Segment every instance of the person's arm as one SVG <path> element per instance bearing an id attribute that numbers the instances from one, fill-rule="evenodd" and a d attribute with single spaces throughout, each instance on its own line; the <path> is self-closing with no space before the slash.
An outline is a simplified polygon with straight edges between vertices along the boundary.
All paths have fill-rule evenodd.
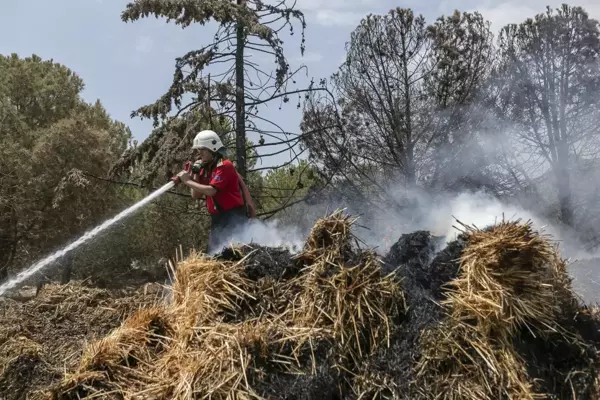
<path id="1" fill-rule="evenodd" d="M 190 188 L 190 190 L 192 198 L 197 199 L 203 199 L 205 196 L 201 193 L 197 191 L 192 188 Z M 199 176 L 198 174 L 194 174 L 192 178 L 193 181 L 197 183 L 199 183 Z"/>
<path id="2" fill-rule="evenodd" d="M 194 181 L 187 172 L 183 171 L 178 175 L 181 181 L 181 182 L 192 189 L 192 196 L 195 198 L 201 198 L 201 196 L 206 196 L 211 197 L 215 195 L 218 191 L 212 186 L 208 185 L 204 185 Z M 196 195 L 193 193 L 196 192 Z"/>
<path id="3" fill-rule="evenodd" d="M 209 185 L 203 185 L 198 183 L 190 179 L 182 182 L 192 189 L 192 196 L 196 198 L 201 198 L 202 194 L 204 196 L 212 197 L 218 192 L 215 188 Z M 199 193 L 200 197 L 196 197 Z M 193 195 L 195 191 L 196 195 Z"/>

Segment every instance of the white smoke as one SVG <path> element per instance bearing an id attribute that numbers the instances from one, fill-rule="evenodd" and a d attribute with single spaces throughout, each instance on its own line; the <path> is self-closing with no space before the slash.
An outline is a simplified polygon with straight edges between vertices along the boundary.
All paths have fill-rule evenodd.
<path id="1" fill-rule="evenodd" d="M 503 220 L 512 221 L 531 222 L 534 229 L 554 243 L 558 243 L 561 256 L 567 259 L 575 290 L 588 302 L 598 302 L 597 290 L 600 286 L 600 274 L 586 262 L 599 255 L 583 252 L 571 233 L 561 226 L 550 223 L 544 218 L 515 204 L 509 204 L 483 192 L 467 192 L 454 195 L 447 194 L 434 200 L 420 194 L 413 194 L 418 200 L 418 208 L 414 213 L 423 216 L 416 221 L 391 213 L 373 218 L 359 218 L 353 230 L 355 235 L 369 247 L 374 248 L 383 256 L 401 235 L 420 230 L 430 231 L 434 236 L 444 236 L 446 244 L 455 239 L 463 228 L 458 222 L 481 229 L 494 225 Z M 303 214 L 308 221 L 298 221 L 297 225 L 282 224 L 279 220 L 268 221 L 252 220 L 248 225 L 234 233 L 233 237 L 225 239 L 219 244 L 215 253 L 224 247 L 239 244 L 257 244 L 262 246 L 287 248 L 291 253 L 297 253 L 302 247 L 307 234 L 300 226 L 313 225 L 316 219 L 327 215 L 326 206 L 311 205 L 312 213 Z"/>
<path id="2" fill-rule="evenodd" d="M 456 227 L 462 228 L 458 222 L 481 229 L 497 224 L 503 220 L 510 221 L 520 220 L 524 223 L 530 221 L 535 229 L 544 234 L 550 235 L 553 240 L 562 240 L 563 238 L 559 229 L 551 225 L 541 217 L 512 204 L 506 204 L 488 194 L 481 192 L 474 193 L 461 193 L 452 198 L 446 203 L 433 208 L 428 221 L 429 230 L 446 237 L 446 242 L 454 241 L 460 232 Z"/>
<path id="3" fill-rule="evenodd" d="M 223 247 L 240 244 L 256 244 L 269 247 L 282 247 L 288 249 L 292 254 L 296 253 L 302 248 L 304 239 L 302 233 L 296 228 L 292 226 L 283 226 L 277 220 L 267 221 L 263 221 L 256 219 L 251 219 L 244 227 L 236 231 L 229 237 L 220 242 L 213 254 L 219 252 Z"/>

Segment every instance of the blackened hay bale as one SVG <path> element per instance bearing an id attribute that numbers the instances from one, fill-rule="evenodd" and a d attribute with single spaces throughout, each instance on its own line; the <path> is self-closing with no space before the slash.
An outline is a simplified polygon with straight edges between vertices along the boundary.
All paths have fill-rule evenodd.
<path id="1" fill-rule="evenodd" d="M 299 269 L 292 261 L 292 256 L 289 250 L 283 247 L 272 248 L 255 244 L 228 246 L 216 257 L 220 260 L 229 261 L 243 261 L 244 271 L 246 277 L 257 282 L 260 278 L 270 277 L 277 280 L 290 278 L 298 274 Z"/>
<path id="2" fill-rule="evenodd" d="M 460 258 L 463 250 L 466 246 L 465 238 L 462 234 L 455 240 L 447 244 L 445 248 L 439 249 L 444 238 L 431 235 L 429 231 L 417 231 L 409 234 L 403 234 L 391 248 L 383 260 L 385 273 L 394 271 L 402 277 L 406 290 L 410 291 L 409 287 L 417 286 L 428 292 L 435 299 L 442 299 L 442 287 L 458 275 Z"/>

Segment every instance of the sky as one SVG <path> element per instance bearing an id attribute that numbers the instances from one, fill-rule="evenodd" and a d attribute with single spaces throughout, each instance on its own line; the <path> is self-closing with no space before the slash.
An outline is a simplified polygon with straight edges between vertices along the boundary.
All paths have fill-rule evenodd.
<path id="1" fill-rule="evenodd" d="M 130 117 L 131 112 L 141 106 L 151 103 L 167 91 L 173 75 L 175 58 L 210 43 L 215 32 L 212 26 L 190 28 L 183 30 L 174 24 L 152 17 L 129 23 L 122 22 L 120 15 L 130 0 L 2 0 L 0 21 L 0 54 L 16 53 L 23 58 L 35 54 L 45 59 L 52 59 L 72 69 L 84 80 L 86 86 L 82 95 L 86 101 L 93 102 L 99 99 L 113 118 L 127 124 L 138 141 L 143 141 L 153 129 L 151 121 Z M 463 11 L 478 11 L 492 23 L 492 30 L 496 32 L 507 23 L 518 23 L 545 10 L 545 6 L 558 7 L 562 1 L 546 0 L 410 0 L 402 2 L 387 0 L 297 0 L 296 7 L 306 14 L 306 53 L 301 58 L 297 33 L 292 39 L 283 31 L 284 49 L 293 69 L 305 64 L 308 70 L 297 84 L 301 85 L 313 77 L 317 80 L 328 77 L 337 70 L 345 55 L 344 45 L 350 39 L 350 34 L 363 17 L 370 13 L 382 14 L 394 7 L 411 8 L 432 23 L 439 15 L 450 14 L 456 9 Z M 290 132 L 297 132 L 301 116 L 292 100 L 281 111 L 276 103 L 263 110 L 262 118 L 273 119 Z M 600 19 L 600 0 L 582 0 L 571 4 L 584 7 L 592 17 Z"/>

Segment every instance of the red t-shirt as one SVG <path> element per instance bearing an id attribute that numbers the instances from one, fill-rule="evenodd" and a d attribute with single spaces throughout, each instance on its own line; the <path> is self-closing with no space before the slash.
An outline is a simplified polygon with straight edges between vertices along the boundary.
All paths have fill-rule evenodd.
<path id="1" fill-rule="evenodd" d="M 209 185 L 215 188 L 218 192 L 212 197 L 206 196 L 206 202 L 209 213 L 216 214 L 222 211 L 227 211 L 239 207 L 244 206 L 244 202 L 239 185 L 238 174 L 232 162 L 228 160 L 220 160 L 210 175 L 206 176 L 204 168 L 200 171 L 197 182 L 204 185 Z M 215 205 L 215 199 L 221 209 L 220 211 Z"/>

